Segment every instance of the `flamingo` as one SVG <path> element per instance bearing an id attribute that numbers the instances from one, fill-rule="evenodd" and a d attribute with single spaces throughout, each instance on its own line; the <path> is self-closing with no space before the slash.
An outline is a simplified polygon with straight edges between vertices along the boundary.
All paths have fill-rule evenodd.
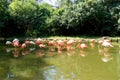
<path id="1" fill-rule="evenodd" d="M 82 43 L 82 40 L 77 41 L 79 42 L 77 46 L 79 49 L 80 47 L 80 51 L 79 55 L 83 57 L 85 57 L 87 55 L 85 51 L 83 50 L 89 47 L 84 43 Z"/>
<path id="2" fill-rule="evenodd" d="M 27 40 L 26 39 L 24 43 L 27 45 L 30 44 L 35 44 L 35 42 L 33 41 Z"/>
<path id="3" fill-rule="evenodd" d="M 39 38 L 35 41 L 35 44 L 39 45 L 40 44 L 43 42 L 43 39 Z"/>
<path id="4" fill-rule="evenodd" d="M 91 43 L 95 43 L 95 39 L 91 39 L 90 41 Z"/>
<path id="5" fill-rule="evenodd" d="M 67 45 L 71 45 L 74 44 L 75 40 L 71 39 L 67 41 Z"/>
<path id="6" fill-rule="evenodd" d="M 83 44 L 81 40 L 77 41 L 79 42 L 77 46 L 78 47 L 82 49 L 88 48 L 88 47 L 84 42 Z"/>
<path id="7" fill-rule="evenodd" d="M 14 38 L 12 42 L 14 43 L 15 42 L 19 42 L 19 39 L 15 38 L 15 40 Z"/>
<path id="8" fill-rule="evenodd" d="M 49 40 L 48 45 L 51 46 L 55 45 L 55 41 L 53 40 L 51 41 L 50 42 Z"/>
<path id="9" fill-rule="evenodd" d="M 64 42 L 65 41 L 59 40 L 57 42 L 58 47 L 59 46 L 64 46 L 65 45 Z"/>
<path id="10" fill-rule="evenodd" d="M 61 53 L 62 47 L 64 47 L 65 46 L 64 41 L 60 40 L 57 40 L 57 45 L 58 53 Z"/>
<path id="11" fill-rule="evenodd" d="M 30 51 L 32 51 L 35 50 L 35 44 L 36 44 L 35 42 L 27 39 L 25 40 L 25 42 L 23 43 L 24 45 L 23 45 L 23 48 L 27 47 L 27 45 L 34 45 L 34 47 L 33 48 L 30 48 Z M 25 45 L 26 45 L 26 46 Z"/>
<path id="12" fill-rule="evenodd" d="M 14 42 L 13 45 L 15 47 L 19 47 L 20 45 L 20 43 L 18 42 Z"/>
<path id="13" fill-rule="evenodd" d="M 67 47 L 67 51 L 70 51 L 72 48 L 72 46 L 75 42 L 75 40 L 71 39 L 67 41 L 66 46 Z"/>
<path id="14" fill-rule="evenodd" d="M 107 47 L 113 47 L 113 45 L 109 42 L 111 41 L 107 39 L 103 41 L 102 46 Z"/>
<path id="15" fill-rule="evenodd" d="M 6 45 L 9 45 L 13 43 L 10 41 L 6 41 Z"/>
<path id="16" fill-rule="evenodd" d="M 46 45 L 44 44 L 39 44 L 40 49 L 41 48 L 45 48 Z"/>
<path id="17" fill-rule="evenodd" d="M 35 42 L 33 41 L 28 42 L 31 44 L 35 44 Z"/>
<path id="18" fill-rule="evenodd" d="M 48 41 L 48 46 L 50 46 L 49 49 L 51 51 L 55 51 L 56 40 L 52 40 Z"/>
<path id="19" fill-rule="evenodd" d="M 12 42 L 13 46 L 15 47 L 19 47 L 20 46 L 20 42 L 19 41 L 16 37 Z"/>
<path id="20" fill-rule="evenodd" d="M 26 46 L 27 48 L 26 43 L 23 43 L 21 46 L 22 49 L 26 48 Z"/>
<path id="21" fill-rule="evenodd" d="M 98 40 L 98 45 L 102 45 L 103 41 L 104 40 Z"/>
<path id="22" fill-rule="evenodd" d="M 82 49 L 88 48 L 89 47 L 85 44 L 83 43 L 78 46 Z"/>
<path id="23" fill-rule="evenodd" d="M 93 49 L 95 46 L 95 39 L 91 39 L 90 41 L 90 45 Z"/>
<path id="24" fill-rule="evenodd" d="M 31 43 L 30 42 L 29 40 L 25 40 L 25 44 L 27 45 Z"/>
<path id="25" fill-rule="evenodd" d="M 6 44 L 8 47 L 13 44 L 12 43 L 11 41 L 6 41 L 5 45 Z"/>

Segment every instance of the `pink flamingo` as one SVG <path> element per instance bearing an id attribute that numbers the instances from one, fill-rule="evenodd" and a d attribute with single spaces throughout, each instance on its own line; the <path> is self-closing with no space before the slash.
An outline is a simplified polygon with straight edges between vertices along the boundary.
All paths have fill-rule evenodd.
<path id="1" fill-rule="evenodd" d="M 35 44 L 39 45 L 40 44 L 43 42 L 43 39 L 39 38 L 35 41 Z"/>
<path id="2" fill-rule="evenodd" d="M 83 41 L 79 41 L 79 44 L 76 46 L 82 49 L 88 48 L 88 46 L 84 43 L 81 42 Z"/>
<path id="3" fill-rule="evenodd" d="M 79 55 L 83 57 L 85 57 L 87 55 L 85 51 L 83 50 L 89 47 L 84 43 L 83 44 L 81 40 L 79 40 L 79 42 L 77 46 L 79 49 L 80 47 L 80 51 Z"/>
<path id="4" fill-rule="evenodd" d="M 90 45 L 93 49 L 95 46 L 95 39 L 91 39 L 90 41 Z"/>
<path id="5" fill-rule="evenodd" d="M 19 47 L 20 46 L 20 42 L 19 41 L 16 37 L 12 42 L 13 46 L 15 47 Z"/>
<path id="6" fill-rule="evenodd" d="M 21 46 L 22 49 L 26 48 L 27 46 L 24 42 Z"/>
<path id="7" fill-rule="evenodd" d="M 55 51 L 56 41 L 57 40 L 51 40 L 49 41 L 48 42 L 48 46 L 50 46 L 49 49 L 51 51 Z"/>
<path id="8" fill-rule="evenodd" d="M 113 45 L 109 42 L 111 41 L 107 39 L 103 41 L 102 46 L 107 47 L 113 47 Z"/>
<path id="9" fill-rule="evenodd" d="M 61 53 L 62 47 L 66 46 L 65 45 L 64 41 L 60 40 L 57 40 L 57 45 L 58 53 Z"/>
<path id="10" fill-rule="evenodd" d="M 72 50 L 72 47 L 75 42 L 75 40 L 71 39 L 69 40 L 68 40 L 66 44 L 67 50 L 68 51 Z"/>
<path id="11" fill-rule="evenodd" d="M 27 40 L 26 39 L 24 43 L 27 45 L 34 45 L 34 49 L 35 47 L 35 42 L 33 41 Z"/>
<path id="12" fill-rule="evenodd" d="M 103 41 L 104 40 L 98 40 L 98 45 L 102 45 Z"/>
<path id="13" fill-rule="evenodd" d="M 44 44 L 39 44 L 40 49 L 41 48 L 45 48 L 46 45 Z"/>
<path id="14" fill-rule="evenodd" d="M 55 45 L 56 42 L 53 40 L 52 40 L 48 42 L 48 45 L 51 46 Z"/>
<path id="15" fill-rule="evenodd" d="M 82 45 L 81 43 L 79 47 L 82 49 L 88 48 L 88 46 L 86 44 L 82 43 Z"/>

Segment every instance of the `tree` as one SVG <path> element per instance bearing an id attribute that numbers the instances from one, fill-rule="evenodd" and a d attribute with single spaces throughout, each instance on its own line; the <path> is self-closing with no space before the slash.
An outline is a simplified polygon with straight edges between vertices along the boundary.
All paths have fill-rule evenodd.
<path id="1" fill-rule="evenodd" d="M 10 4 L 9 9 L 10 15 L 12 16 L 14 21 L 16 24 L 17 29 L 19 30 L 18 32 L 22 34 L 22 33 L 28 36 L 37 36 L 38 33 L 41 34 L 39 31 L 41 30 L 41 26 L 42 28 L 45 24 L 45 21 L 46 19 L 49 15 L 50 14 L 48 9 L 38 4 L 37 1 L 33 0 L 25 0 L 21 1 L 15 0 Z"/>
<path id="2" fill-rule="evenodd" d="M 6 1 L 4 0 L 0 0 L 0 36 L 3 36 L 4 35 L 3 30 L 7 24 L 9 17 L 9 16 L 6 5 L 7 5 Z"/>

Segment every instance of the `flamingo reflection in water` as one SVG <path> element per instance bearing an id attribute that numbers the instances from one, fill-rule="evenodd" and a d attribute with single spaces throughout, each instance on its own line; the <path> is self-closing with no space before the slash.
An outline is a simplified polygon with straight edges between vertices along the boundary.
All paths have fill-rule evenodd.
<path id="1" fill-rule="evenodd" d="M 75 40 L 71 39 L 69 40 L 67 40 L 66 45 L 67 51 L 70 51 L 74 49 L 73 47 L 75 42 L 77 42 Z"/>
<path id="2" fill-rule="evenodd" d="M 96 47 L 95 46 L 95 42 L 96 40 L 95 39 L 91 39 L 90 42 L 91 49 L 92 48 Z"/>
<path id="3" fill-rule="evenodd" d="M 101 56 L 104 52 L 103 51 L 103 47 L 102 46 L 103 40 L 98 40 L 98 41 L 97 44 L 98 42 L 97 49 L 98 47 L 98 52 Z"/>
<path id="4" fill-rule="evenodd" d="M 109 49 L 113 47 L 114 47 L 111 43 L 109 39 L 107 39 L 103 40 L 103 43 L 101 44 L 103 47 L 103 57 L 101 58 L 103 62 L 107 62 L 113 59 L 113 58 L 109 52 Z"/>
<path id="5" fill-rule="evenodd" d="M 45 53 L 43 51 L 39 50 L 38 49 L 35 53 L 37 57 L 44 57 L 45 55 Z"/>
<path id="6" fill-rule="evenodd" d="M 65 44 L 63 40 L 57 40 L 57 44 L 56 42 L 58 53 L 62 53 L 60 52 L 65 48 Z"/>
<path id="7" fill-rule="evenodd" d="M 67 44 L 65 46 L 67 50 L 67 55 L 70 56 L 74 54 L 76 53 L 73 51 L 75 49 L 75 45 L 74 45 L 76 41 L 72 39 L 67 40 L 69 39 L 67 39 L 63 41 Z"/>
<path id="8" fill-rule="evenodd" d="M 112 60 L 113 60 L 113 58 L 110 53 L 106 52 L 104 52 L 103 57 L 100 59 L 104 62 L 108 62 Z"/>
<path id="9" fill-rule="evenodd" d="M 15 48 L 12 52 L 14 57 L 19 57 L 20 52 L 19 48 L 21 45 L 19 39 L 15 38 L 14 40 L 13 38 L 12 44 Z"/>
<path id="10" fill-rule="evenodd" d="M 83 41 L 79 40 L 78 42 L 79 42 L 77 46 L 80 50 L 80 51 L 79 55 L 83 57 L 85 57 L 87 55 L 85 51 L 85 49 L 89 48 L 88 47 L 87 44 L 81 42 Z"/>
<path id="11" fill-rule="evenodd" d="M 51 51 L 55 51 L 56 44 L 56 40 L 55 39 L 53 40 L 48 41 L 49 50 Z"/>
<path id="12" fill-rule="evenodd" d="M 21 50 L 22 55 L 26 55 L 30 53 L 32 51 L 28 49 L 26 43 L 23 43 L 21 46 L 21 48 L 22 52 Z"/>
<path id="13" fill-rule="evenodd" d="M 14 58 L 19 57 L 20 51 L 16 48 L 11 52 L 13 53 L 13 57 L 16 57 Z"/>

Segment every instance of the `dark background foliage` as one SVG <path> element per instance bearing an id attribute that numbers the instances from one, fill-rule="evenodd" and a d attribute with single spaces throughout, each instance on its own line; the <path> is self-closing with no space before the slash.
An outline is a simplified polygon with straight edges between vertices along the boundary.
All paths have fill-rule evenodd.
<path id="1" fill-rule="evenodd" d="M 29 37 L 48 36 L 79 36 L 83 35 L 88 36 L 119 36 L 120 34 L 120 4 L 119 0 L 57 0 L 56 2 L 57 6 L 53 7 L 53 6 L 46 3 L 39 3 L 35 0 L 0 0 L 0 36 L 3 37 L 12 37 L 16 36 L 21 37 Z"/>

